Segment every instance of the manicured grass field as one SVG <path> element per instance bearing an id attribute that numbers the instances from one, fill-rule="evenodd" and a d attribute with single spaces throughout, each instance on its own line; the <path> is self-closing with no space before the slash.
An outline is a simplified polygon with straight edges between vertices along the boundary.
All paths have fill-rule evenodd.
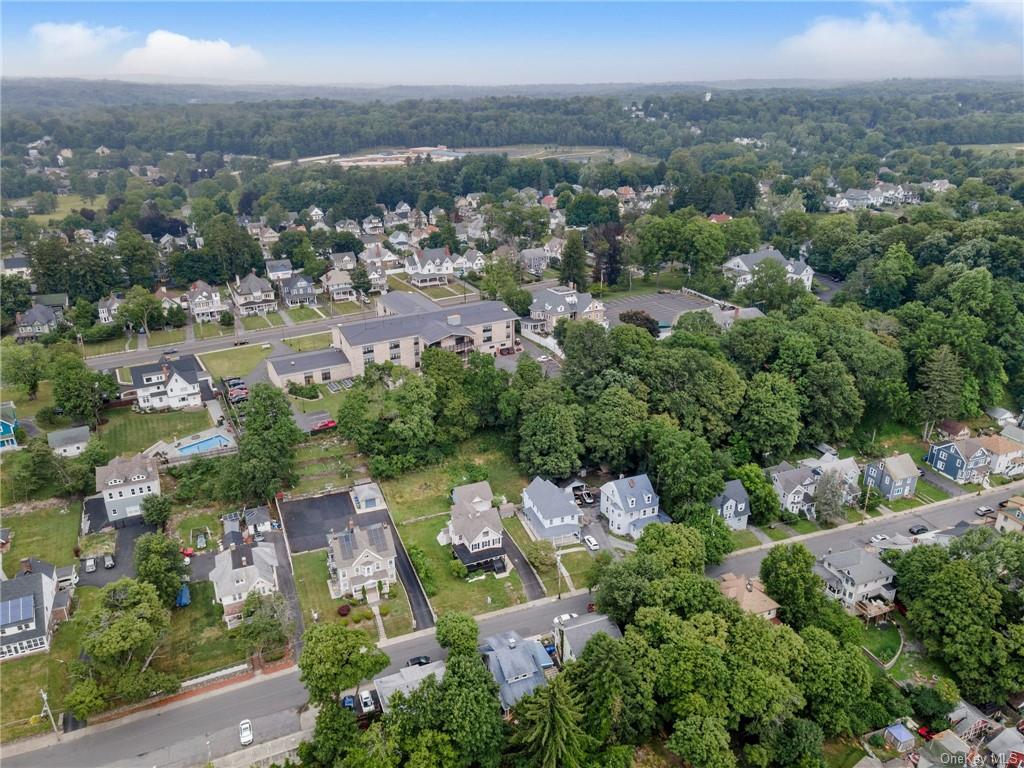
<path id="1" fill-rule="evenodd" d="M 161 440 L 169 441 L 190 435 L 210 427 L 209 416 L 205 410 L 193 411 L 175 411 L 152 414 L 136 413 L 127 408 L 106 410 L 104 417 L 109 420 L 100 427 L 100 435 L 109 448 L 119 455 L 128 455 L 140 452 Z"/>
<path id="2" fill-rule="evenodd" d="M 469 481 L 465 471 L 468 465 L 477 465 L 486 471 L 488 480 L 495 495 L 507 497 L 510 502 L 517 503 L 521 497 L 521 491 L 528 483 L 528 479 L 520 473 L 517 466 L 494 433 L 481 433 L 459 446 L 456 454 L 439 464 L 413 472 L 382 484 L 395 522 L 438 512 L 446 512 L 450 506 L 449 493 L 451 488 Z"/>
<path id="3" fill-rule="evenodd" d="M 378 605 L 382 615 L 385 632 L 389 638 L 412 632 L 414 630 L 411 609 L 403 583 L 399 580 L 390 586 L 389 597 Z"/>
<path id="4" fill-rule="evenodd" d="M 418 289 L 433 299 L 450 298 L 454 296 L 461 295 L 461 293 L 457 293 L 445 286 L 429 286 Z"/>
<path id="5" fill-rule="evenodd" d="M 928 503 L 945 500 L 951 496 L 944 490 L 922 478 L 919 478 L 916 487 L 916 494 L 922 500 Z"/>
<path id="6" fill-rule="evenodd" d="M 105 195 L 98 195 L 88 203 L 80 194 L 70 194 L 57 197 L 57 204 L 56 209 L 53 213 L 41 214 L 33 214 L 28 217 L 37 223 L 45 226 L 52 220 L 59 221 L 74 211 L 86 208 L 98 211 L 106 208 L 107 200 Z"/>
<path id="7" fill-rule="evenodd" d="M 803 534 L 812 533 L 821 530 L 821 526 L 817 522 L 808 520 L 805 518 L 800 518 L 791 524 L 788 525 L 799 534 Z"/>
<path id="8" fill-rule="evenodd" d="M 328 332 L 319 333 L 293 337 L 284 339 L 284 343 L 297 352 L 301 352 L 327 348 L 331 343 L 331 338 L 332 334 Z"/>
<path id="9" fill-rule="evenodd" d="M 150 332 L 148 340 L 148 346 L 151 347 L 165 346 L 183 343 L 186 337 L 186 332 L 184 328 L 179 328 L 175 329 L 168 329 L 153 331 Z"/>
<path id="10" fill-rule="evenodd" d="M 59 567 L 77 563 L 73 550 L 77 542 L 81 519 L 81 505 L 77 502 L 68 502 L 66 506 L 36 511 L 22 515 L 5 516 L 4 525 L 14 531 L 10 551 L 3 556 L 3 572 L 10 578 L 18 571 L 20 558 L 34 557 Z"/>
<path id="11" fill-rule="evenodd" d="M 244 646 L 238 638 L 236 630 L 229 630 L 223 620 L 223 607 L 213 601 L 214 593 L 213 583 L 206 581 L 193 581 L 189 586 L 191 593 L 191 603 L 188 607 L 172 609 L 170 632 L 154 659 L 154 666 L 163 671 L 171 673 L 184 680 L 244 662 L 246 658 Z"/>
<path id="12" fill-rule="evenodd" d="M 74 599 L 76 605 L 72 620 L 59 626 L 54 634 L 50 651 L 4 662 L 0 676 L 0 698 L 3 702 L 0 729 L 0 741 L 6 742 L 18 738 L 51 730 L 48 719 L 41 719 L 36 723 L 23 722 L 40 715 L 42 703 L 38 691 L 41 687 L 47 691 L 51 708 L 56 718 L 63 709 L 63 701 L 71 686 L 68 664 L 78 657 L 83 626 L 78 617 L 85 614 L 98 599 L 99 589 L 92 587 L 78 587 Z"/>
<path id="13" fill-rule="evenodd" d="M 867 753 L 855 743 L 837 739 L 824 742 L 822 749 L 828 768 L 853 768 Z"/>
<path id="14" fill-rule="evenodd" d="M 890 623 L 883 627 L 871 627 L 865 628 L 862 644 L 882 662 L 888 662 L 894 657 L 900 646 L 900 639 L 898 631 L 894 624 Z"/>
<path id="15" fill-rule="evenodd" d="M 126 342 L 128 350 L 133 350 L 137 348 L 137 338 L 134 334 L 129 338 L 122 336 L 112 339 L 84 344 L 84 352 L 86 357 L 90 357 L 107 354 L 123 352 L 126 348 Z"/>
<path id="16" fill-rule="evenodd" d="M 52 381 L 41 381 L 39 387 L 36 398 L 31 401 L 21 387 L 0 387 L 0 402 L 13 401 L 18 419 L 34 418 L 40 409 L 54 405 Z"/>
<path id="17" fill-rule="evenodd" d="M 316 610 L 320 622 L 334 622 L 340 619 L 337 613 L 337 608 L 342 601 L 332 599 L 327 585 L 329 575 L 327 567 L 327 554 L 325 550 L 292 555 L 292 562 L 297 594 L 302 610 L 303 620 L 307 625 L 312 623 L 312 612 Z"/>
<path id="18" fill-rule="evenodd" d="M 234 335 L 235 331 L 233 326 L 226 327 L 217 322 L 208 322 L 204 323 L 193 323 L 193 332 L 196 339 L 208 339 Z"/>
<path id="19" fill-rule="evenodd" d="M 260 330 L 264 330 L 272 326 L 270 324 L 263 316 L 255 315 L 257 316 L 245 316 L 240 318 L 240 322 L 245 329 L 249 331 Z"/>
<path id="20" fill-rule="evenodd" d="M 756 535 L 749 530 L 744 530 L 740 531 L 732 531 L 731 536 L 733 544 L 733 551 L 737 550 L 755 547 L 760 543 Z"/>
<path id="21" fill-rule="evenodd" d="M 387 275 L 387 281 L 388 289 L 392 291 L 403 291 L 408 292 L 413 290 L 412 286 L 395 275 Z"/>
<path id="22" fill-rule="evenodd" d="M 781 526 L 777 525 L 773 528 L 767 525 L 761 528 L 765 534 L 774 541 L 780 541 L 789 538 L 791 534 L 790 534 L 784 529 Z"/>
<path id="23" fill-rule="evenodd" d="M 561 555 L 562 564 L 570 576 L 576 589 L 584 588 L 586 585 L 586 576 L 593 563 L 593 557 L 589 552 L 585 551 L 579 552 L 572 552 Z"/>
<path id="24" fill-rule="evenodd" d="M 224 376 L 235 375 L 244 377 L 250 374 L 269 354 L 270 350 L 261 349 L 261 345 L 252 344 L 223 351 L 199 355 L 202 363 L 217 381 Z"/>
<path id="25" fill-rule="evenodd" d="M 320 319 L 322 316 L 315 310 L 307 306 L 301 306 L 285 310 L 294 322 L 299 323 Z"/>
<path id="26" fill-rule="evenodd" d="M 334 301 L 322 309 L 326 315 L 331 316 L 332 310 L 334 316 L 355 314 L 361 311 L 370 311 L 371 305 L 367 305 L 351 301 Z"/>

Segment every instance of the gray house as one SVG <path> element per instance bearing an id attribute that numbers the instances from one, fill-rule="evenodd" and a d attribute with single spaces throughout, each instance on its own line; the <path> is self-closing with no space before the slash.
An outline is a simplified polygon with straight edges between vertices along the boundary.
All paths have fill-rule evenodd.
<path id="1" fill-rule="evenodd" d="M 604 634 L 614 639 L 622 639 L 622 634 L 618 627 L 607 615 L 596 613 L 589 613 L 566 622 L 561 632 L 562 641 L 561 646 L 561 657 L 567 661 L 578 658 L 591 638 L 598 634 Z"/>
<path id="2" fill-rule="evenodd" d="M 281 296 L 284 302 L 288 307 L 295 307 L 303 305 L 313 305 L 317 304 L 316 295 L 316 284 L 304 274 L 298 273 L 280 281 Z"/>
<path id="3" fill-rule="evenodd" d="M 889 603 L 895 598 L 895 587 L 893 583 L 895 571 L 887 565 L 876 555 L 861 548 L 854 548 L 824 555 L 813 570 L 824 580 L 828 596 L 840 600 L 847 609 L 854 610 L 858 603 L 870 600 L 880 599 Z"/>
<path id="4" fill-rule="evenodd" d="M 746 529 L 750 512 L 749 497 L 741 481 L 737 480 L 731 480 L 726 482 L 723 492 L 714 498 L 710 504 L 732 530 L 742 530 Z"/>
<path id="5" fill-rule="evenodd" d="M 915 494 L 918 475 L 918 468 L 909 454 L 904 453 L 881 460 L 868 463 L 864 469 L 864 485 L 876 488 L 883 497 L 889 500 L 900 498 L 909 498 Z"/>
<path id="6" fill-rule="evenodd" d="M 156 460 L 139 454 L 128 458 L 116 457 L 106 465 L 95 469 L 96 490 L 103 498 L 108 520 L 116 526 L 132 518 L 141 519 L 142 509 L 142 501 L 147 495 L 160 495 L 160 482 Z"/>
<path id="7" fill-rule="evenodd" d="M 54 308 L 41 303 L 33 303 L 27 311 L 16 314 L 17 338 L 24 340 L 31 340 L 55 330 L 63 320 L 63 312 L 58 308 Z"/>
<path id="8" fill-rule="evenodd" d="M 0 580 L 0 660 L 49 650 L 52 631 L 58 621 L 69 618 L 69 606 L 70 592 L 58 592 L 57 572 L 53 565 L 34 559 L 22 560 L 21 568 L 14 578 Z"/>
<path id="9" fill-rule="evenodd" d="M 81 426 L 52 431 L 47 434 L 47 441 L 52 451 L 59 456 L 68 457 L 74 457 L 80 455 L 90 440 L 90 432 L 88 426 Z"/>
<path id="10" fill-rule="evenodd" d="M 524 640 L 516 631 L 507 631 L 487 638 L 480 649 L 487 666 L 499 688 L 499 698 L 504 712 L 508 714 L 520 699 L 546 684 L 545 670 L 555 667 L 554 662 L 537 640 Z"/>
<path id="11" fill-rule="evenodd" d="M 524 516 L 536 538 L 549 540 L 555 545 L 577 543 L 580 539 L 580 523 L 581 511 L 570 494 L 549 481 L 536 477 L 522 493 L 522 507 Z"/>

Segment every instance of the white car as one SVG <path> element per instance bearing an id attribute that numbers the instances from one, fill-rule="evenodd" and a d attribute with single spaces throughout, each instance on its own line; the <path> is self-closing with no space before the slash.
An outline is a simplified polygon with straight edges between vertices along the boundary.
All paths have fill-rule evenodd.
<path id="1" fill-rule="evenodd" d="M 239 727 L 239 732 L 240 742 L 243 747 L 252 744 L 254 738 L 253 733 L 252 724 L 250 720 L 247 719 L 240 722 Z"/>
<path id="2" fill-rule="evenodd" d="M 590 535 L 586 535 L 583 540 L 587 548 L 592 551 L 595 551 L 599 549 L 599 545 L 597 541 L 594 537 Z"/>
<path id="3" fill-rule="evenodd" d="M 553 620 L 553 626 L 558 627 L 564 625 L 573 619 L 577 618 L 579 614 L 573 613 L 567 613 L 555 617 Z"/>
<path id="4" fill-rule="evenodd" d="M 975 510 L 975 515 L 982 517 L 992 514 L 994 511 L 991 507 L 987 506 L 980 506 Z"/>
<path id="5" fill-rule="evenodd" d="M 536 358 L 538 362 L 542 362 L 541 363 L 550 361 L 551 357 L 548 355 L 541 355 Z"/>
<path id="6" fill-rule="evenodd" d="M 364 713 L 375 711 L 375 705 L 371 693 L 367 690 L 363 690 L 360 694 L 360 702 Z"/>
<path id="7" fill-rule="evenodd" d="M 889 540 L 889 536 L 882 534 L 876 534 L 871 537 L 869 541 L 873 544 L 878 544 L 883 542 Z"/>

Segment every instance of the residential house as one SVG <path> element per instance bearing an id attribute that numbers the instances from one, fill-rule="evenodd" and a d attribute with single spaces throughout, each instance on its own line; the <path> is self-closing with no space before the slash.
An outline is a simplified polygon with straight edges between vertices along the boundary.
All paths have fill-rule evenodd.
<path id="1" fill-rule="evenodd" d="M 519 259 L 524 269 L 530 273 L 539 276 L 546 270 L 552 257 L 544 248 L 524 248 L 519 254 Z"/>
<path id="2" fill-rule="evenodd" d="M 1015 478 L 1024 474 L 1024 445 L 1002 435 L 990 435 L 976 438 L 976 442 L 982 446 L 989 454 L 989 465 L 992 473 L 1009 478 Z"/>
<path id="3" fill-rule="evenodd" d="M 211 322 L 218 321 L 222 313 L 229 309 L 228 304 L 222 301 L 221 291 L 202 280 L 197 280 L 192 284 L 190 289 L 187 293 L 187 301 L 189 310 L 195 322 Z"/>
<path id="4" fill-rule="evenodd" d="M 989 473 L 991 454 L 976 438 L 965 438 L 930 445 L 925 461 L 938 473 L 961 484 L 979 482 Z"/>
<path id="5" fill-rule="evenodd" d="M 504 566 L 503 526 L 498 512 L 492 505 L 493 493 L 487 480 L 453 488 L 449 522 L 446 529 L 440 534 L 452 548 L 454 555 L 471 571 L 492 568 L 500 561 Z"/>
<path id="6" fill-rule="evenodd" d="M 236 276 L 235 282 L 231 287 L 232 299 L 241 316 L 262 316 L 277 310 L 278 302 L 271 282 L 255 274 L 254 270 L 243 277 Z"/>
<path id="7" fill-rule="evenodd" d="M 443 218 L 447 215 L 445 210 L 439 206 L 434 206 L 428 213 L 428 220 L 430 224 L 438 225 Z"/>
<path id="8" fill-rule="evenodd" d="M 480 649 L 487 667 L 498 686 L 500 704 L 507 717 L 521 699 L 546 684 L 546 671 L 554 669 L 554 662 L 541 644 L 536 640 L 524 640 L 517 632 L 509 630 L 486 638 Z"/>
<path id="9" fill-rule="evenodd" d="M 33 559 L 21 560 L 21 566 L 14 578 L 0 580 L 0 661 L 49 650 L 53 631 L 58 623 L 70 617 L 70 592 L 61 592 L 58 588 L 57 569 L 51 564 Z"/>
<path id="10" fill-rule="evenodd" d="M 736 288 L 744 287 L 752 282 L 755 270 L 758 265 L 767 260 L 776 262 L 784 268 L 786 272 L 787 280 L 791 282 L 801 282 L 807 290 L 811 289 L 814 274 L 813 270 L 801 259 L 792 260 L 787 258 L 778 250 L 769 246 L 765 246 L 756 251 L 736 256 L 727 260 L 723 266 L 723 271 L 729 276 L 733 278 Z"/>
<path id="11" fill-rule="evenodd" d="M 984 747 L 989 756 L 989 763 L 992 765 L 1009 767 L 1014 766 L 1024 766 L 1024 729 L 1004 727 L 997 734 L 984 743 Z"/>
<path id="12" fill-rule="evenodd" d="M 670 518 L 659 510 L 659 499 L 647 474 L 641 474 L 636 476 L 624 477 L 602 484 L 600 491 L 600 513 L 607 519 L 610 530 L 619 535 L 638 539 L 647 525 L 660 522 L 665 523 L 671 522 Z"/>
<path id="13" fill-rule="evenodd" d="M 778 623 L 777 615 L 780 605 L 767 595 L 764 585 L 759 578 L 755 577 L 750 578 L 729 572 L 722 575 L 719 580 L 719 590 L 726 597 L 737 603 L 744 612 L 759 616 L 774 623 Z"/>
<path id="14" fill-rule="evenodd" d="M 339 301 L 344 300 L 355 301 L 357 298 L 355 290 L 353 286 L 351 277 L 349 272 L 337 268 L 333 268 L 320 277 L 320 281 L 323 291 L 326 292 L 333 301 Z"/>
<path id="15" fill-rule="evenodd" d="M 826 473 L 837 473 L 840 477 L 842 485 L 844 504 L 850 505 L 855 503 L 860 493 L 858 482 L 861 472 L 860 468 L 855 459 L 851 457 L 840 459 L 830 447 L 821 445 L 822 453 L 821 457 L 800 459 L 799 465 L 814 470 L 819 478 Z"/>
<path id="16" fill-rule="evenodd" d="M 998 508 L 996 514 L 995 529 L 1003 533 L 1014 531 L 1019 532 L 1024 532 L 1024 497 L 1020 496 L 1016 496 L 1009 499 L 1005 507 Z"/>
<path id="17" fill-rule="evenodd" d="M 223 618 L 228 627 L 235 627 L 242 622 L 242 608 L 247 597 L 251 594 L 268 595 L 279 591 L 278 567 L 279 563 L 275 546 L 268 542 L 245 543 L 240 533 L 232 532 L 223 537 L 223 549 L 214 557 L 214 566 L 209 575 L 209 579 L 214 585 L 215 601 L 223 606 Z"/>
<path id="18" fill-rule="evenodd" d="M 316 283 L 304 273 L 296 272 L 289 278 L 283 280 L 278 284 L 282 299 L 285 305 L 290 308 L 317 304 Z"/>
<path id="19" fill-rule="evenodd" d="M 782 509 L 794 515 L 802 515 L 811 520 L 815 519 L 815 505 L 814 494 L 816 490 L 818 474 L 815 470 L 804 466 L 794 467 L 786 461 L 766 470 L 779 500 Z"/>
<path id="20" fill-rule="evenodd" d="M 582 513 L 571 495 L 548 480 L 536 476 L 522 493 L 522 509 L 525 520 L 536 538 L 549 540 L 556 546 L 580 542 L 580 520 Z"/>
<path id="21" fill-rule="evenodd" d="M 384 270 L 394 270 L 403 268 L 404 264 L 395 253 L 392 252 L 379 243 L 370 243 L 363 251 L 358 254 L 358 258 L 368 269 L 373 268 L 380 268 Z"/>
<path id="22" fill-rule="evenodd" d="M 328 258 L 332 267 L 339 270 L 351 272 L 356 268 L 358 261 L 355 253 L 351 251 L 346 252 L 332 253 Z"/>
<path id="23" fill-rule="evenodd" d="M 114 323 L 117 319 L 117 310 L 124 301 L 113 293 L 102 299 L 97 303 L 98 313 L 98 322 L 108 325 Z"/>
<path id="24" fill-rule="evenodd" d="M 1011 426 L 1017 426 L 1018 416 L 1009 410 L 999 407 L 989 407 L 984 409 L 986 414 L 996 422 L 999 427 Z"/>
<path id="25" fill-rule="evenodd" d="M 396 230 L 389 235 L 388 240 L 394 247 L 400 250 L 409 250 L 412 246 L 412 242 L 408 233 L 402 230 Z"/>
<path id="26" fill-rule="evenodd" d="M 76 457 L 82 453 L 90 440 L 90 429 L 86 426 L 81 426 L 47 432 L 47 441 L 50 448 L 55 454 L 64 457 Z"/>
<path id="27" fill-rule="evenodd" d="M 116 457 L 105 466 L 95 467 L 95 486 L 97 494 L 102 495 L 108 520 L 115 525 L 124 524 L 131 518 L 141 519 L 143 498 L 152 495 L 160 495 L 160 481 L 156 460 L 139 454 L 129 457 Z"/>
<path id="28" fill-rule="evenodd" d="M 449 276 L 454 275 L 454 264 L 447 246 L 437 248 L 417 249 L 405 259 L 405 269 L 413 285 L 419 287 L 434 285 L 447 285 Z"/>
<path id="29" fill-rule="evenodd" d="M 412 210 L 411 206 L 403 200 L 398 203 L 395 207 L 394 212 L 401 220 L 408 220 L 411 214 Z"/>
<path id="30" fill-rule="evenodd" d="M 719 224 L 725 223 L 733 220 L 733 217 L 723 212 L 718 214 L 712 214 L 708 216 L 708 221 L 712 223 Z"/>
<path id="31" fill-rule="evenodd" d="M 543 249 L 549 258 L 560 258 L 565 244 L 565 240 L 559 237 L 551 237 L 543 247 Z"/>
<path id="32" fill-rule="evenodd" d="M 968 425 L 952 419 L 946 419 L 939 422 L 936 426 L 936 431 L 941 439 L 950 440 L 968 439 L 971 435 L 971 431 Z"/>
<path id="33" fill-rule="evenodd" d="M 187 310 L 188 306 L 188 298 L 186 293 L 181 291 L 169 288 L 165 286 L 160 286 L 154 290 L 153 295 L 160 300 L 162 310 L 165 312 L 173 307 L 177 307 Z"/>
<path id="34" fill-rule="evenodd" d="M 0 262 L 0 274 L 19 276 L 24 278 L 29 281 L 31 277 L 31 267 L 29 259 L 23 255 L 14 255 L 3 258 Z"/>
<path id="35" fill-rule="evenodd" d="M 912 457 L 908 454 L 904 453 L 867 463 L 864 468 L 864 486 L 876 488 L 883 498 L 889 500 L 914 497 L 916 491 L 916 487 L 919 471 Z"/>
<path id="36" fill-rule="evenodd" d="M 362 219 L 362 230 L 367 234 L 376 235 L 383 234 L 384 230 L 384 225 L 381 217 L 372 214 Z"/>
<path id="37" fill-rule="evenodd" d="M 952 183 L 947 179 L 937 179 L 929 181 L 923 183 L 923 188 L 934 193 L 942 193 L 956 188 L 956 185 Z"/>
<path id="38" fill-rule="evenodd" d="M 324 212 L 315 205 L 308 210 L 307 214 L 311 222 L 316 223 L 324 221 L 325 216 Z"/>
<path id="39" fill-rule="evenodd" d="M 17 338 L 22 341 L 34 340 L 57 329 L 63 321 L 63 311 L 59 308 L 54 308 L 38 303 L 33 303 L 27 311 L 16 313 Z"/>
<path id="40" fill-rule="evenodd" d="M 564 663 L 579 658 L 590 639 L 596 635 L 603 634 L 613 639 L 622 639 L 622 634 L 619 628 L 607 615 L 599 613 L 587 613 L 570 620 L 563 625 L 559 632 L 560 638 L 560 653 Z"/>
<path id="41" fill-rule="evenodd" d="M 557 322 L 563 317 L 569 320 L 590 320 L 607 327 L 604 304 L 589 293 L 579 292 L 573 288 L 564 286 L 555 286 L 535 291 L 529 318 L 523 318 L 521 322 L 524 330 L 552 333 Z"/>
<path id="42" fill-rule="evenodd" d="M 469 249 L 464 254 L 453 257 L 453 268 L 455 273 L 460 277 L 471 271 L 479 273 L 484 269 L 486 262 L 484 256 L 479 250 L 473 249 Z"/>
<path id="43" fill-rule="evenodd" d="M 983 765 L 982 759 L 976 749 L 971 746 L 963 739 L 951 730 L 946 730 L 937 734 L 923 744 L 917 754 L 917 768 L 938 768 L 942 766 L 961 766 L 968 768 Z"/>
<path id="44" fill-rule="evenodd" d="M 370 283 L 369 293 L 385 294 L 388 290 L 388 276 L 386 270 L 380 266 L 367 266 L 367 273 Z"/>
<path id="45" fill-rule="evenodd" d="M 363 525 L 350 516 L 347 528 L 328 537 L 328 566 L 340 594 L 366 598 L 368 602 L 373 603 L 390 593 L 390 586 L 397 581 L 396 560 L 396 549 L 392 531 L 386 522 Z"/>
<path id="46" fill-rule="evenodd" d="M 164 355 L 158 362 L 130 367 L 132 385 L 136 390 L 138 407 L 144 411 L 161 410 L 181 410 L 187 408 L 197 408 L 202 406 L 202 384 L 212 384 L 212 376 L 202 368 L 194 355 L 184 355 L 174 360 Z"/>
<path id="47" fill-rule="evenodd" d="M 1024 428 L 1014 425 L 1008 425 L 1003 427 L 1000 433 L 1001 435 L 1018 443 L 1024 444 Z"/>
<path id="48" fill-rule="evenodd" d="M 444 661 L 433 661 L 423 665 L 414 665 L 402 667 L 395 673 L 374 679 L 373 683 L 379 699 L 382 711 L 386 713 L 390 711 L 390 702 L 393 696 L 399 692 L 407 697 L 421 686 L 426 678 L 433 677 L 438 681 L 442 680 L 445 674 L 446 666 Z"/>
<path id="49" fill-rule="evenodd" d="M 16 434 L 16 430 L 20 427 L 16 412 L 16 407 L 13 401 L 0 402 L 0 451 L 17 448 L 18 444 Z"/>
<path id="50" fill-rule="evenodd" d="M 761 318 L 765 316 L 763 312 L 756 307 L 748 307 L 746 308 L 737 306 L 727 307 L 716 304 L 714 304 L 702 311 L 707 312 L 722 330 L 729 330 L 737 321 L 744 320 Z"/>
<path id="51" fill-rule="evenodd" d="M 749 496 L 740 480 L 730 480 L 725 483 L 723 492 L 710 501 L 710 505 L 732 530 L 746 530 L 750 511 Z"/>
<path id="52" fill-rule="evenodd" d="M 267 276 L 272 282 L 278 283 L 283 280 L 289 279 L 293 275 L 294 271 L 290 258 L 265 261 L 265 265 Z"/>
<path id="53" fill-rule="evenodd" d="M 880 600 L 890 604 L 895 596 L 895 587 L 893 583 L 895 571 L 883 562 L 877 555 L 862 548 L 853 548 L 846 550 L 829 553 L 821 557 L 814 570 L 824 580 L 828 596 L 840 600 L 848 610 L 856 610 L 858 603 Z"/>
<path id="54" fill-rule="evenodd" d="M 335 223 L 335 229 L 337 233 L 347 232 L 357 237 L 362 234 L 362 229 L 358 221 L 350 219 L 346 219 Z"/>

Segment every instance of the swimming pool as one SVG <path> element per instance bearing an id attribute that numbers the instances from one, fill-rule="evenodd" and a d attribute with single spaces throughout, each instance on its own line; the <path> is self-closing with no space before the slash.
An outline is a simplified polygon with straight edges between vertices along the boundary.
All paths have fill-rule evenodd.
<path id="1" fill-rule="evenodd" d="M 179 453 L 186 455 L 211 451 L 231 446 L 232 442 L 227 438 L 222 435 L 217 434 L 187 445 L 183 445 L 178 448 Z"/>

